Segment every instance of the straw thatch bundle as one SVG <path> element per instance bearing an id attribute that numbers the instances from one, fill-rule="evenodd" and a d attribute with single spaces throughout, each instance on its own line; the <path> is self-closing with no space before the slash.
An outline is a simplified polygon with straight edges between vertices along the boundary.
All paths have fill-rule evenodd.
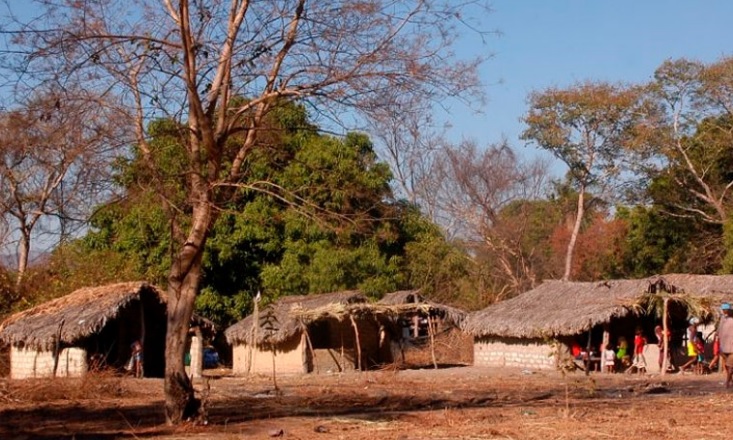
<path id="1" fill-rule="evenodd" d="M 155 287 L 144 282 L 127 282 L 97 287 L 82 288 L 67 295 L 15 314 L 6 319 L 0 326 L 0 340 L 7 344 L 32 348 L 49 350 L 55 345 L 57 338 L 63 345 L 73 345 L 76 341 L 100 331 L 110 319 L 114 319 L 122 308 L 134 300 L 140 299 L 142 295 L 150 295 L 162 304 L 165 303 L 165 296 Z"/>
<path id="2" fill-rule="evenodd" d="M 704 275 L 670 274 L 635 280 L 613 280 L 597 282 L 567 282 L 554 280 L 546 281 L 536 288 L 511 299 L 493 305 L 468 315 L 462 329 L 476 337 L 491 336 L 526 338 L 540 338 L 579 334 L 597 325 L 607 323 L 612 319 L 639 312 L 636 302 L 656 286 L 661 286 L 678 294 L 710 298 L 709 304 L 733 297 L 733 275 Z"/>
<path id="3" fill-rule="evenodd" d="M 443 318 L 446 323 L 457 326 L 461 326 L 467 315 L 465 311 L 446 305 L 436 303 L 426 299 L 421 295 L 419 290 L 404 290 L 386 294 L 378 303 L 379 305 L 392 306 L 392 313 L 399 313 L 419 311 L 426 314 L 438 315 Z"/>
<path id="4" fill-rule="evenodd" d="M 304 329 L 310 322 L 327 317 L 335 317 L 341 320 L 351 312 L 350 305 L 362 304 L 367 305 L 368 301 L 367 297 L 358 291 L 344 291 L 315 295 L 283 297 L 259 311 L 259 320 L 257 332 L 254 331 L 255 315 L 250 315 L 225 330 L 226 339 L 232 345 L 244 343 L 250 343 L 255 333 L 257 345 L 282 343 Z"/>

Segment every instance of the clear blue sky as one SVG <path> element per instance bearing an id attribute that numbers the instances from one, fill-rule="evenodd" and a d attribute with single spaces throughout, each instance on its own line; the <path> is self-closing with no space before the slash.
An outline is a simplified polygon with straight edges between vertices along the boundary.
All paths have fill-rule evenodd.
<path id="1" fill-rule="evenodd" d="M 468 138 L 482 145 L 500 141 L 504 135 L 518 151 L 536 154 L 535 150 L 525 150 L 518 136 L 523 129 L 519 119 L 526 110 L 526 98 L 531 91 L 553 86 L 567 86 L 579 81 L 594 80 L 629 82 L 643 82 L 650 79 L 655 69 L 666 59 L 683 57 L 708 62 L 714 61 L 724 56 L 733 56 L 733 0 L 491 0 L 494 12 L 481 19 L 484 28 L 500 31 L 501 36 L 489 36 L 484 47 L 475 36 L 466 39 L 460 49 L 467 54 L 489 53 L 494 56 L 483 66 L 482 73 L 489 102 L 482 114 L 476 114 L 456 104 L 442 119 L 452 126 L 448 136 L 455 142 Z M 25 12 L 31 6 L 25 5 L 18 9 Z"/>
<path id="2" fill-rule="evenodd" d="M 526 98 L 531 90 L 540 90 L 550 86 L 567 86 L 579 81 L 596 80 L 627 82 L 644 82 L 650 80 L 655 69 L 666 59 L 686 58 L 709 62 L 733 54 L 733 0 L 492 0 L 494 12 L 485 18 L 485 24 L 501 32 L 501 36 L 491 37 L 485 47 L 479 47 L 474 38 L 462 48 L 468 52 L 480 50 L 492 52 L 495 56 L 482 68 L 482 76 L 487 86 L 488 104 L 483 115 L 475 115 L 463 109 L 454 108 L 455 114 L 446 117 L 453 126 L 449 134 L 452 140 L 471 139 L 482 145 L 498 141 L 504 136 L 521 152 L 531 153 L 518 138 L 523 125 L 518 121 L 526 109 Z"/>

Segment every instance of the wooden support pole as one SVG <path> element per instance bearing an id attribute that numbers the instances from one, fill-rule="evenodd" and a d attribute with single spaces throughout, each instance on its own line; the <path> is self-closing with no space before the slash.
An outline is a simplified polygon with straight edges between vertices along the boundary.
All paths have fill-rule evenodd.
<path id="1" fill-rule="evenodd" d="M 54 362 L 53 367 L 53 377 L 56 377 L 59 361 L 60 354 L 62 349 L 61 344 L 61 338 L 62 330 L 64 323 L 64 319 L 61 319 L 55 336 L 54 345 L 53 358 Z"/>
<path id="2" fill-rule="evenodd" d="M 195 333 L 191 338 L 189 353 L 189 358 L 190 376 L 195 379 L 200 379 L 203 375 L 203 334 L 198 326 L 194 328 Z"/>
<path id="3" fill-rule="evenodd" d="M 308 330 L 307 326 L 304 326 L 304 333 L 307 346 L 307 348 L 310 352 L 312 360 L 313 370 L 317 372 L 318 372 L 316 368 L 317 363 L 316 362 L 316 356 L 315 352 L 313 348 L 312 342 L 309 336 Z"/>
<path id="4" fill-rule="evenodd" d="M 664 355 L 662 365 L 662 370 L 660 373 L 660 377 L 665 375 L 669 365 L 670 355 L 669 349 L 668 316 L 669 298 L 665 297 L 663 300 L 663 343 Z"/>
<path id="5" fill-rule="evenodd" d="M 361 371 L 362 367 L 361 351 L 360 340 L 359 334 L 358 327 L 354 318 L 353 315 L 350 315 L 350 319 L 355 335 L 355 343 L 357 355 L 357 369 Z"/>
<path id="6" fill-rule="evenodd" d="M 433 328 L 433 323 L 429 311 L 427 315 L 428 331 L 430 339 L 430 344 L 432 360 L 434 369 L 438 369 L 438 366 L 436 358 L 435 347 L 434 333 Z"/>
<path id="7" fill-rule="evenodd" d="M 253 300 L 253 319 L 252 328 L 250 334 L 250 339 L 248 342 L 249 347 L 248 354 L 248 361 L 247 374 L 249 374 L 253 371 L 255 360 L 257 339 L 258 335 L 258 329 L 260 324 L 259 319 L 259 292 L 257 297 Z"/>

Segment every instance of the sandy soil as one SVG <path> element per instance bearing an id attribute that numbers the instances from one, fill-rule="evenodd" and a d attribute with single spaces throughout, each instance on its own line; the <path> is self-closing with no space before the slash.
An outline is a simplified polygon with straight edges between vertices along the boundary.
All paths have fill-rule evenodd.
<path id="1" fill-rule="evenodd" d="M 216 376 L 196 384 L 206 404 L 208 423 L 166 427 L 162 415 L 162 380 L 94 376 L 83 379 L 9 381 L 0 379 L 0 439 L 99 439 L 122 438 L 203 439 L 304 439 L 343 440 L 484 439 L 713 439 L 729 437 L 727 427 L 733 407 L 733 394 L 722 386 L 723 375 L 673 375 L 665 377 L 546 372 L 465 367 L 436 370 L 417 370 L 278 377 L 276 391 L 271 377 L 231 378 L 223 371 L 210 372 Z"/>

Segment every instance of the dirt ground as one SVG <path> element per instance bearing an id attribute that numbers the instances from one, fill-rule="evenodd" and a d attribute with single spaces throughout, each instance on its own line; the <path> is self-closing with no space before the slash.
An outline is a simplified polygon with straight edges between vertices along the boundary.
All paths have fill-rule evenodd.
<path id="1" fill-rule="evenodd" d="M 163 425 L 161 380 L 92 376 L 82 379 L 0 381 L 0 439 L 109 439 L 113 438 L 210 439 L 321 439 L 325 440 L 506 439 L 708 439 L 727 438 L 733 400 L 733 393 L 723 388 L 723 375 L 671 375 L 665 377 L 548 372 L 461 367 L 456 368 L 277 377 L 277 392 L 270 377 L 233 378 L 218 370 L 210 380 L 195 383 L 206 403 L 208 423 L 170 427 Z"/>

